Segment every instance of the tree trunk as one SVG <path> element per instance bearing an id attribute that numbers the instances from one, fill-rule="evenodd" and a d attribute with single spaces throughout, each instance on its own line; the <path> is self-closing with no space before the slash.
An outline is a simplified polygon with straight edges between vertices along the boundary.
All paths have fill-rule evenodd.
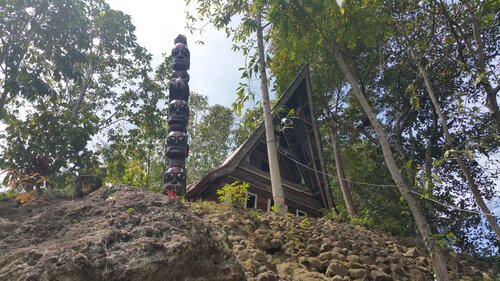
<path id="1" fill-rule="evenodd" d="M 151 162 L 151 150 L 152 149 L 148 148 L 147 164 L 146 181 L 146 190 L 150 191 L 150 180 Z"/>
<path id="2" fill-rule="evenodd" d="M 331 48 L 337 61 L 337 63 L 348 82 L 350 84 L 355 95 L 369 119 L 375 131 L 380 143 L 383 153 L 385 161 L 392 176 L 400 192 L 404 198 L 416 223 L 418 229 L 423 239 L 424 244 L 431 256 L 437 281 L 448 281 L 449 277 L 444 257 L 437 244 L 428 224 L 423 215 L 419 207 L 417 202 L 413 197 L 409 188 L 405 183 L 403 178 L 396 164 L 387 138 L 381 125 L 376 118 L 376 116 L 363 93 L 358 83 L 347 66 L 344 59 L 340 48 L 335 39 L 326 35 L 318 24 L 308 14 L 297 1 L 295 1 L 318 31 L 325 41 Z"/>
<path id="3" fill-rule="evenodd" d="M 356 217 L 357 213 L 353 203 L 350 191 L 345 180 L 344 168 L 340 153 L 338 146 L 338 142 L 337 138 L 336 131 L 332 131 L 331 134 L 332 141 L 331 144 L 334 152 L 335 162 L 337 173 L 339 179 L 339 183 L 343 197 L 348 213 L 351 218 Z"/>
<path id="4" fill-rule="evenodd" d="M 325 41 L 331 48 L 337 61 L 337 63 L 348 82 L 350 84 L 355 95 L 369 119 L 378 137 L 383 153 L 385 161 L 392 176 L 399 190 L 407 203 L 411 213 L 416 223 L 418 229 L 423 239 L 424 244 L 431 256 L 437 281 L 448 281 L 449 277 L 444 257 L 442 253 L 439 249 L 436 243 L 429 226 L 420 209 L 417 202 L 410 193 L 411 191 L 405 183 L 403 178 L 396 164 L 387 138 L 371 107 L 368 102 L 358 83 L 345 63 L 340 47 L 337 43 L 334 38 L 327 36 L 322 29 L 309 15 L 296 0 L 295 3 L 304 13 L 310 20 Z"/>
<path id="5" fill-rule="evenodd" d="M 433 146 L 436 141 L 436 138 L 438 126 L 438 122 L 435 110 L 433 110 L 433 123 L 431 131 L 427 141 L 425 152 L 425 176 L 424 180 L 428 181 L 432 181 L 432 166 L 433 168 L 432 150 Z M 436 218 L 436 211 L 434 207 L 430 201 L 425 201 L 424 206 L 431 218 Z M 432 188 L 430 185 L 428 189 Z M 432 226 L 432 220 L 431 223 Z M 445 233 L 447 232 L 442 232 Z"/>
<path id="6" fill-rule="evenodd" d="M 82 86 L 79 92 L 79 95 L 72 110 L 72 118 L 76 118 L 78 114 L 78 111 L 82 103 L 93 75 L 94 73 L 94 64 L 92 61 L 91 64 Z"/>
<path id="7" fill-rule="evenodd" d="M 264 119 L 269 166 L 270 170 L 271 184 L 274 202 L 274 203 L 278 208 L 278 214 L 285 215 L 287 211 L 287 207 L 284 200 L 284 195 L 279 167 L 274 129 L 269 97 L 268 86 L 268 81 L 266 71 L 264 52 L 263 31 L 261 19 L 261 13 L 260 8 L 257 8 L 256 15 L 258 54 L 258 66 L 260 77 Z"/>
<path id="8" fill-rule="evenodd" d="M 6 84 L 8 80 L 8 74 L 7 76 L 8 70 L 7 60 L 8 48 L 8 44 L 6 47 L 5 44 L 4 44 L 1 57 L 0 62 L 5 62 L 4 75 L 3 84 L 2 89 L 3 87 L 3 91 L 0 97 L 0 113 L 4 107 L 6 103 L 6 99 L 8 94 L 7 86 Z"/>
<path id="9" fill-rule="evenodd" d="M 484 51 L 484 47 L 482 42 L 479 23 L 476 16 L 474 7 L 471 5 L 470 1 L 466 0 L 465 5 L 470 17 L 472 24 L 472 29 L 476 47 L 477 57 L 474 61 L 477 69 L 477 73 L 478 77 L 484 75 L 480 82 L 483 86 L 487 94 L 486 99 L 486 105 L 493 117 L 497 125 L 497 129 L 500 124 L 500 114 L 499 107 L 497 101 L 497 94 L 499 91 L 500 87 L 498 86 L 494 89 L 488 77 L 486 66 L 486 56 Z"/>
<path id="10" fill-rule="evenodd" d="M 356 217 L 357 213 L 353 203 L 350 191 L 345 180 L 346 179 L 344 171 L 344 167 L 338 146 L 337 129 L 337 125 L 333 122 L 335 122 L 332 117 L 332 113 L 327 110 L 330 118 L 331 139 L 331 143 L 328 142 L 332 147 L 335 159 L 335 163 L 340 187 L 343 197 L 348 213 L 351 218 Z"/>
<path id="11" fill-rule="evenodd" d="M 500 240 L 500 228 L 494 217 L 481 196 L 480 191 L 468 168 L 458 152 L 453 152 L 453 156 L 460 168 L 469 185 L 469 187 L 474 197 L 476 202 L 485 216 L 489 224 L 497 236 L 497 240 Z M 410 46 L 410 54 L 421 74 L 423 78 L 429 95 L 435 110 L 442 124 L 444 134 L 446 143 L 449 149 L 455 151 L 454 143 L 453 139 L 448 130 L 446 119 L 440 108 L 439 104 L 435 95 L 427 72 L 423 66 L 419 62 L 413 49 Z"/>
<path id="12" fill-rule="evenodd" d="M 368 117 L 378 137 L 383 153 L 386 164 L 399 190 L 407 203 L 411 213 L 415 221 L 419 231 L 422 236 L 424 244 L 429 252 L 433 261 L 433 265 L 437 280 L 442 281 L 449 280 L 445 259 L 437 244 L 436 243 L 429 226 L 418 205 L 418 203 L 411 194 L 411 190 L 406 184 L 401 174 L 391 151 L 390 145 L 381 125 L 377 119 L 376 116 L 368 102 L 357 81 L 348 68 L 338 45 L 332 38 L 328 41 L 333 50 L 334 55 L 341 70 L 351 86 L 354 93 L 361 105 L 365 113 Z"/>
<path id="13" fill-rule="evenodd" d="M 410 109 L 410 105 L 404 104 L 405 108 L 403 108 L 404 112 L 399 115 L 395 123 L 394 136 L 394 144 L 395 148 L 399 155 L 404 165 L 407 165 L 410 157 L 408 156 L 406 151 L 403 145 L 403 140 L 402 136 L 404 130 L 408 125 L 411 112 Z M 413 187 L 413 182 L 415 175 L 415 170 L 413 169 L 414 165 L 410 165 L 407 169 L 402 169 L 403 176 L 406 176 L 408 185 Z"/>

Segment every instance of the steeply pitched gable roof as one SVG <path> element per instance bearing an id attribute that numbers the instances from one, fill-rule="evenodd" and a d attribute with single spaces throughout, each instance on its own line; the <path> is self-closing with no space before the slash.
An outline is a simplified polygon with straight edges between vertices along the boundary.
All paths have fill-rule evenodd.
<path id="1" fill-rule="evenodd" d="M 316 117 L 313 108 L 313 104 L 308 67 L 304 67 L 291 84 L 273 108 L 273 113 L 273 117 L 277 118 L 278 111 L 274 109 L 287 108 L 293 108 L 301 122 L 294 122 L 293 130 L 300 131 L 300 136 L 288 136 L 295 140 L 289 140 L 295 144 L 291 146 L 302 146 L 301 141 L 305 139 L 309 140 L 308 146 L 300 153 L 293 151 L 295 155 L 287 155 L 281 151 L 281 158 L 287 157 L 295 161 L 301 169 L 307 169 L 314 174 L 308 181 L 308 185 L 317 192 L 319 192 L 324 207 L 329 209 L 333 207 L 329 182 L 326 174 L 326 170 Z M 210 183 L 221 177 L 230 173 L 239 166 L 243 159 L 254 149 L 261 139 L 265 137 L 265 130 L 263 121 L 259 126 L 242 145 L 241 145 L 222 163 L 200 180 L 188 186 L 186 197 L 193 198 L 200 194 L 208 187 Z"/>

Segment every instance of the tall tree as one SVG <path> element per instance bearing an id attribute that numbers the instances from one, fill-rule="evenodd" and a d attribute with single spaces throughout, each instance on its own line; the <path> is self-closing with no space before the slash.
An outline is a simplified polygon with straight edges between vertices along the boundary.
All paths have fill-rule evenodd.
<path id="1" fill-rule="evenodd" d="M 453 155 L 453 157 L 459 166 L 469 185 L 471 191 L 482 212 L 485 216 L 491 227 L 496 234 L 499 241 L 500 239 L 500 228 L 495 218 L 484 201 L 476 182 L 464 161 L 462 160 L 462 156 L 456 149 L 453 138 L 450 133 L 448 127 L 448 122 L 441 109 L 436 96 L 434 92 L 431 80 L 424 66 L 420 62 L 420 60 L 411 46 L 408 46 L 410 54 L 423 78 L 434 109 L 439 117 L 448 149 Z"/>
<path id="2" fill-rule="evenodd" d="M 331 19 L 323 14 L 326 13 L 330 16 L 339 10 L 332 9 L 332 6 L 325 3 L 301 3 L 297 0 L 295 0 L 292 5 L 297 9 L 294 15 L 300 14 L 309 21 L 309 26 L 313 28 L 312 32 L 318 33 L 321 37 L 325 47 L 330 49 L 341 72 L 349 84 L 352 91 L 356 97 L 376 134 L 384 156 L 385 162 L 399 190 L 406 202 L 415 221 L 427 249 L 431 255 L 437 280 L 449 280 L 446 264 L 442 253 L 437 246 L 435 239 L 432 234 L 431 229 L 420 209 L 419 205 L 413 196 L 409 187 L 401 174 L 391 149 L 390 144 L 384 130 L 366 96 L 366 89 L 360 81 L 362 80 L 356 78 L 348 64 L 353 64 L 347 61 L 343 49 L 351 49 L 350 45 L 355 46 L 357 39 L 354 34 L 349 34 L 344 38 L 346 45 L 342 46 L 339 42 L 337 37 L 342 36 L 332 30 L 332 22 L 326 23 L 324 19 L 328 20 Z M 372 6 L 360 3 L 358 8 L 355 3 L 349 7 L 353 12 L 359 16 L 373 9 L 377 8 L 376 3 Z M 367 24 L 372 19 L 371 17 L 357 23 L 351 21 L 348 23 L 356 26 L 349 28 L 363 29 L 363 24 Z M 383 29 L 380 22 L 377 22 L 372 26 L 367 27 L 370 29 L 379 28 Z M 344 13 L 342 7 L 339 14 Z M 300 25 L 294 28 L 299 29 Z"/>
<path id="3" fill-rule="evenodd" d="M 376 133 L 383 151 L 385 161 L 397 186 L 408 205 L 418 227 L 419 231 L 423 238 L 424 243 L 427 249 L 431 254 L 433 260 L 436 276 L 438 280 L 449 280 L 449 278 L 444 257 L 438 248 L 429 226 L 410 190 L 400 172 L 393 155 L 389 142 L 381 125 L 366 98 L 361 88 L 344 61 L 343 56 L 337 43 L 332 40 L 331 45 L 338 63 L 341 69 L 352 88 L 363 109 L 370 121 Z"/>
<path id="4" fill-rule="evenodd" d="M 261 94 L 266 135 L 267 151 L 271 177 L 271 184 L 274 202 L 278 209 L 278 213 L 282 215 L 286 213 L 287 207 L 284 200 L 283 186 L 282 186 L 275 140 L 268 86 L 269 82 L 267 78 L 266 69 L 266 62 L 264 46 L 264 27 L 262 25 L 262 12 L 266 5 L 265 1 L 212 0 L 197 0 L 199 18 L 188 15 L 188 19 L 194 23 L 198 21 L 207 21 L 213 24 L 216 29 L 225 29 L 229 36 L 232 36 L 235 50 L 242 50 L 244 55 L 248 55 L 252 53 L 253 49 L 253 43 L 257 43 L 257 49 L 253 55 L 243 75 L 244 76 L 250 78 L 254 68 L 258 71 L 261 83 Z M 236 15 L 242 16 L 239 24 L 235 29 L 230 26 L 231 18 Z M 244 91 L 241 87 L 239 100 L 246 100 L 241 95 Z M 256 40 L 249 39 L 254 31 L 256 34 Z"/>
<path id="5" fill-rule="evenodd" d="M 331 131 L 330 136 L 331 139 L 329 143 L 332 147 L 335 160 L 335 164 L 338 177 L 338 180 L 342 194 L 348 213 L 351 218 L 355 217 L 357 213 L 348 187 L 344 170 L 344 165 L 342 160 L 341 153 L 339 148 L 338 133 L 338 125 L 337 125 L 334 117 L 334 113 L 327 109 L 327 114 Z M 339 99 L 337 96 L 337 103 L 335 108 L 337 113 Z"/>
<path id="6" fill-rule="evenodd" d="M 266 71 L 266 66 L 264 54 L 264 46 L 261 7 L 255 7 L 255 16 L 257 37 L 258 53 L 258 66 L 261 83 L 261 91 L 263 108 L 264 122 L 266 137 L 267 152 L 271 178 L 271 184 L 274 203 L 278 208 L 278 213 L 283 215 L 287 212 L 287 208 L 284 199 L 283 189 L 279 167 L 277 151 L 276 141 L 269 97 L 268 82 Z"/>
<path id="7" fill-rule="evenodd" d="M 130 17 L 112 9 L 102 0 L 45 0 L 41 1 L 4 1 L 0 8 L 1 21 L 0 72 L 3 77 L 0 81 L 2 89 L 0 101 L 0 120 L 7 126 L 2 155 L 6 165 L 29 173 L 39 169 L 37 159 L 43 159 L 49 166 L 44 171 L 44 175 L 59 179 L 60 186 L 65 186 L 75 174 L 89 172 L 95 173 L 99 166 L 98 160 L 87 145 L 96 134 L 124 117 L 132 106 L 144 103 L 138 95 L 150 69 L 151 56 L 137 43 Z"/>
<path id="8" fill-rule="evenodd" d="M 421 75 L 417 72 L 400 29 L 414 30 L 409 37 L 415 42 L 413 46 L 421 55 L 421 63 L 427 66 L 439 105 L 447 119 L 449 130 L 455 139 L 456 151 L 465 156 L 464 161 L 475 179 L 482 195 L 488 200 L 494 196 L 494 174 L 487 170 L 492 168 L 489 163 L 498 152 L 498 146 L 494 140 L 497 128 L 488 113 L 480 107 L 485 95 L 475 73 L 472 29 L 464 2 L 431 1 L 367 2 L 347 2 L 343 15 L 334 3 L 317 2 L 303 4 L 329 36 L 334 35 L 338 42 L 347 65 L 379 118 L 390 144 L 397 153 L 393 155 L 412 193 L 420 193 L 424 214 L 432 230 L 449 243 L 454 250 L 486 254 L 496 247 L 482 246 L 476 241 L 487 241 L 488 245 L 495 245 L 495 237 L 473 212 L 458 211 L 463 201 L 466 209 L 477 207 L 473 200 L 461 201 L 461 197 L 471 198 L 459 166 L 443 159 L 443 154 L 448 150 L 437 114 L 431 102 Z M 301 11 L 291 12 L 294 1 L 275 1 L 270 10 L 272 53 L 271 69 L 276 78 L 275 87 L 280 88 L 286 87 L 302 64 L 308 63 L 311 68 L 313 87 L 319 109 L 326 106 L 322 96 L 327 95 L 335 104 L 337 88 L 347 92 L 352 88 L 340 82 L 345 76 L 337 65 L 332 49 Z M 354 169 L 354 160 L 371 154 L 358 148 L 379 144 L 374 138 L 374 130 L 355 99 L 341 99 L 340 128 L 339 140 L 346 143 L 346 175 L 361 181 L 375 183 L 374 179 L 367 178 L 371 160 L 356 164 L 368 169 Z M 498 14 L 494 1 L 483 1 L 477 13 L 481 21 L 482 37 L 486 56 L 489 61 L 498 49 L 497 30 L 493 23 Z M 360 209 L 361 218 L 381 217 L 373 201 L 386 202 L 382 192 L 364 199 L 357 196 L 357 189 L 362 187 L 363 192 L 371 192 L 366 185 L 351 182 L 354 199 Z M 392 225 L 398 227 L 412 226 L 403 219 Z M 478 232 L 470 232 L 471 225 L 476 225 Z M 403 19 L 399 14 L 400 9 L 407 11 Z M 377 176 L 380 185 L 389 184 Z M 489 72 L 490 79 L 494 78 L 493 72 Z M 443 11 L 449 13 L 450 21 Z"/>
<path id="9" fill-rule="evenodd" d="M 492 76 L 486 68 L 485 61 L 491 60 L 494 55 L 486 50 L 494 50 L 496 42 L 483 44 L 481 36 L 477 37 L 480 31 L 478 27 L 476 15 L 470 8 L 471 3 L 467 1 L 460 3 L 447 3 L 439 1 L 433 1 L 423 6 L 401 5 L 395 6 L 394 17 L 399 21 L 395 33 L 400 36 L 403 47 L 408 53 L 409 61 L 416 66 L 423 82 L 425 90 L 432 108 L 435 118 L 440 120 L 445 145 L 444 149 L 446 154 L 451 153 L 476 202 L 498 239 L 500 239 L 500 229 L 496 220 L 490 211 L 483 198 L 478 179 L 474 177 L 471 167 L 462 159 L 464 154 L 469 160 L 473 160 L 473 149 L 468 145 L 462 148 L 458 147 L 453 132 L 459 130 L 464 133 L 466 142 L 471 143 L 471 136 L 462 129 L 467 126 L 454 127 L 452 120 L 457 119 L 454 115 L 460 114 L 462 107 L 461 96 L 457 101 L 460 108 L 452 109 L 452 116 L 447 118 L 445 110 L 447 104 L 441 101 L 446 98 L 446 91 L 442 91 L 441 95 L 436 94 L 436 85 L 441 85 L 440 76 L 446 75 L 448 80 L 460 80 L 454 84 L 448 82 L 450 88 L 460 89 L 468 84 L 467 79 L 463 79 L 462 69 L 481 69 L 474 83 L 483 85 L 486 93 L 486 105 L 489 109 L 491 116 L 496 117 L 495 108 L 496 102 L 491 101 L 491 95 L 495 90 L 491 85 L 490 80 Z M 476 131 L 480 131 L 489 118 L 481 119 L 477 113 L 471 112 L 471 116 L 460 116 L 461 122 L 468 119 L 470 124 L 478 124 Z M 491 3 L 484 3 L 481 12 L 485 18 L 495 15 L 494 9 L 487 8 Z M 449 12 L 461 4 L 464 12 L 455 14 L 452 20 Z M 491 23 L 486 20 L 482 23 L 486 31 L 495 37 L 495 32 L 489 31 Z M 429 74 L 437 69 L 441 70 L 444 65 L 447 74 Z M 470 33 L 475 42 L 476 47 L 472 48 L 469 36 L 462 37 L 465 33 Z M 492 129 L 485 131 L 490 135 L 496 135 L 497 128 L 493 124 Z M 463 48 L 468 48 L 469 52 L 473 54 L 471 59 L 467 59 Z M 456 50 L 461 60 L 458 65 L 453 53 Z M 425 24 L 427 17 L 434 23 L 430 27 Z M 445 16 L 440 18 L 434 16 L 433 10 Z M 433 28 L 437 33 L 428 34 L 427 28 Z M 473 25 L 467 27 L 469 21 L 468 16 L 472 18 Z M 470 99 L 471 94 L 464 94 L 464 99 Z M 457 41 L 458 49 L 452 45 Z M 431 165 L 427 164 L 427 170 L 431 169 Z M 493 146 L 489 151 L 497 149 Z M 443 43 L 442 37 L 447 38 Z M 437 125 L 437 119 L 433 123 Z M 427 171 L 428 177 L 431 172 Z M 463 22 L 463 26 L 458 25 Z"/>
<path id="10" fill-rule="evenodd" d="M 145 79 L 135 96 L 141 103 L 135 104 L 123 113 L 119 114 L 119 122 L 104 129 L 108 132 L 102 135 L 103 140 L 97 146 L 97 154 L 101 155 L 104 162 L 103 166 L 106 171 L 106 182 L 114 183 L 121 182 L 147 190 L 162 191 L 163 175 L 165 166 L 164 143 L 168 133 L 166 120 L 168 99 L 165 95 L 165 89 L 158 80 Z"/>
<path id="11" fill-rule="evenodd" d="M 209 106 L 207 96 L 192 92 L 190 95 L 190 123 L 188 127 L 188 132 L 190 139 L 190 154 L 186 166 L 189 171 L 189 175 L 188 182 L 193 182 L 200 179 L 218 165 L 222 163 L 227 156 L 231 148 L 233 148 L 233 134 L 232 127 L 234 123 L 234 116 L 230 109 L 220 105 Z"/>

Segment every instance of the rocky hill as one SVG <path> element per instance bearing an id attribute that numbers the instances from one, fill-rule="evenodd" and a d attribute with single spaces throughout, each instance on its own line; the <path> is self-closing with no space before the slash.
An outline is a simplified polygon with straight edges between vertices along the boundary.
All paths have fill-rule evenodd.
<path id="1" fill-rule="evenodd" d="M 291 216 L 279 217 L 274 213 L 265 213 L 255 210 L 237 210 L 228 206 L 211 202 L 181 203 L 160 194 L 151 193 L 120 185 L 104 187 L 84 198 L 75 200 L 65 200 L 52 197 L 42 197 L 27 205 L 19 206 L 9 201 L 0 202 L 0 280 L 198 280 L 256 280 L 260 281 L 283 280 L 299 281 L 318 280 L 433 280 L 429 256 L 419 245 L 410 241 L 402 241 L 383 233 L 369 230 L 363 227 L 340 223 L 325 219 L 299 218 Z M 496 280 L 498 265 L 478 261 L 468 257 L 449 257 L 450 272 L 455 280 Z"/>
<path id="2" fill-rule="evenodd" d="M 258 211 L 236 210 L 223 205 L 210 202 L 198 202 L 191 205 L 192 210 L 204 220 L 219 226 L 226 232 L 233 246 L 233 251 L 244 270 L 247 280 L 284 280 L 301 281 L 324 280 L 434 280 L 429 255 L 415 239 L 400 239 L 381 232 L 369 230 L 361 226 L 341 223 L 326 219 L 298 218 L 294 216 L 280 217 L 275 213 L 265 213 Z M 471 257 L 448 255 L 449 272 L 453 280 L 500 280 L 498 273 L 499 265 L 492 262 L 480 261 Z"/>

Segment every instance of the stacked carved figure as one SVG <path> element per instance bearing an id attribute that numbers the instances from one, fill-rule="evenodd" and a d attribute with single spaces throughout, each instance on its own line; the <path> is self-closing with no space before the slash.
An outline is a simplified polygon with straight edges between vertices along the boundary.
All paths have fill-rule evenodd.
<path id="1" fill-rule="evenodd" d="M 179 35 L 174 41 L 174 47 L 171 54 L 172 78 L 170 82 L 169 95 L 169 112 L 168 117 L 169 131 L 166 143 L 167 169 L 164 178 L 163 194 L 176 198 L 185 194 L 187 173 L 186 175 L 185 164 L 189 150 L 187 130 L 189 111 L 188 101 L 189 97 L 189 75 L 187 71 L 190 67 L 190 54 L 185 36 Z"/>

